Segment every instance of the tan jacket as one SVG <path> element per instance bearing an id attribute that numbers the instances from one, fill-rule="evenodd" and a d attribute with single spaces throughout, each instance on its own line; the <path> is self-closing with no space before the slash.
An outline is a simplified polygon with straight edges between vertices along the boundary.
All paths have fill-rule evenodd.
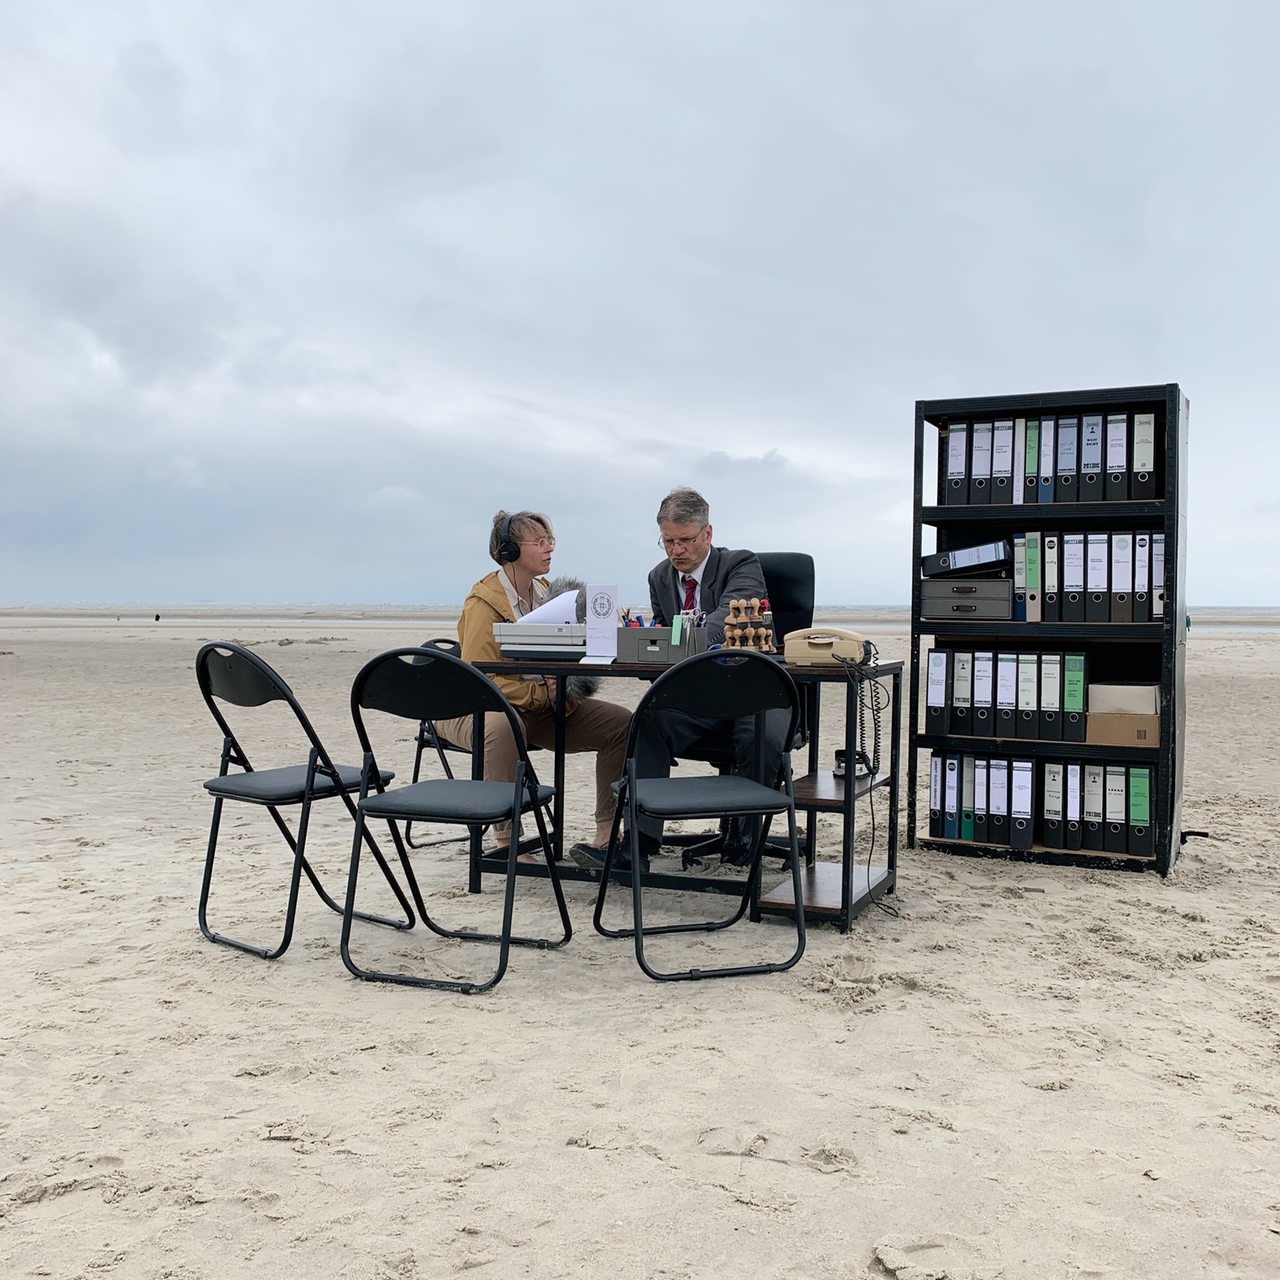
<path id="1" fill-rule="evenodd" d="M 464 602 L 457 629 L 463 660 L 473 663 L 501 660 L 500 647 L 493 634 L 493 623 L 498 622 L 515 622 L 515 618 L 505 588 L 499 578 L 500 570 L 496 570 L 474 584 Z M 541 680 L 529 680 L 508 676 L 490 676 L 517 711 L 546 711 L 552 707 L 552 701 L 545 683 Z M 541 598 L 532 602 L 536 605 L 550 595 L 547 578 L 537 578 L 533 581 L 541 587 Z"/>

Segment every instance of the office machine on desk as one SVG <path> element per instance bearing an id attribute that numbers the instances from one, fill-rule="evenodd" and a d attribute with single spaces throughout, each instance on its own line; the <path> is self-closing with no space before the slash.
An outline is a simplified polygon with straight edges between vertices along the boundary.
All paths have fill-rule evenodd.
<path id="1" fill-rule="evenodd" d="M 586 628 L 584 623 L 553 624 L 549 623 L 494 623 L 493 631 L 503 657 L 536 660 L 554 660 L 577 661 L 586 656 Z"/>
<path id="2" fill-rule="evenodd" d="M 1176 383 L 1047 394 L 925 401 L 916 403 L 907 842 L 947 851 L 1171 870 L 1180 846 L 1185 707 L 1185 545 L 1188 403 Z M 928 778 L 928 822 L 917 832 L 918 779 Z"/>

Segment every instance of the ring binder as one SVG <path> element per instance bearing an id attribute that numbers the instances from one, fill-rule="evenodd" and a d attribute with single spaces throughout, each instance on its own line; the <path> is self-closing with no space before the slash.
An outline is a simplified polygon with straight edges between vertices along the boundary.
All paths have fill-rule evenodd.
<path id="1" fill-rule="evenodd" d="M 1007 758 L 993 757 L 988 762 L 988 838 L 991 844 L 997 846 L 1007 846 L 1009 842 L 1009 769 Z"/>
<path id="2" fill-rule="evenodd" d="M 973 653 L 965 651 L 958 651 L 952 654 L 952 682 L 949 718 L 949 732 L 954 736 L 969 736 L 972 732 L 971 705 L 972 698 Z"/>
<path id="3" fill-rule="evenodd" d="M 1029 849 L 1033 842 L 1034 789 L 1033 773 L 1033 762 L 1029 759 L 1012 761 L 1011 766 L 1010 832 L 1010 847 L 1020 850 Z"/>
<path id="4" fill-rule="evenodd" d="M 1127 828 L 1128 822 L 1127 799 L 1127 768 L 1123 765 L 1107 763 L 1104 768 L 1104 848 L 1106 852 L 1122 854 L 1127 851 Z"/>
<path id="5" fill-rule="evenodd" d="M 1054 491 L 1054 501 L 1072 503 L 1078 501 L 1079 487 L 1077 481 L 1078 459 L 1079 421 L 1076 417 L 1060 418 L 1057 427 L 1057 458 Z"/>
<path id="6" fill-rule="evenodd" d="M 1037 499 L 1041 504 L 1055 501 L 1055 478 L 1056 456 L 1055 419 L 1051 417 L 1043 417 L 1040 422 L 1040 439 L 1039 472 L 1037 491 Z"/>
<path id="7" fill-rule="evenodd" d="M 1149 500 L 1157 497 L 1156 470 L 1156 433 L 1155 414 L 1150 412 L 1134 413 L 1133 420 L 1132 465 L 1130 477 L 1130 497 L 1135 500 Z"/>
<path id="8" fill-rule="evenodd" d="M 1104 820 L 1104 768 L 1101 763 L 1085 762 L 1083 766 L 1083 830 L 1082 849 L 1093 851 L 1103 851 L 1105 847 Z"/>
<path id="9" fill-rule="evenodd" d="M 1106 427 L 1106 445 L 1105 500 L 1126 500 L 1129 495 L 1128 448 L 1128 415 L 1123 413 L 1108 415 Z"/>
<path id="10" fill-rule="evenodd" d="M 993 423 L 989 422 L 974 422 L 972 430 L 971 459 L 969 485 L 969 503 L 974 504 L 991 504 L 992 446 Z"/>
<path id="11" fill-rule="evenodd" d="M 1042 843 L 1051 848 L 1064 848 L 1063 814 L 1064 810 L 1064 766 L 1061 762 L 1045 761 L 1043 766 Z"/>
<path id="12" fill-rule="evenodd" d="M 1066 764 L 1064 803 L 1064 847 L 1070 850 L 1079 850 L 1082 846 L 1083 831 L 1082 824 L 1082 765 L 1076 761 L 1071 761 Z"/>
<path id="13" fill-rule="evenodd" d="M 992 444 L 991 503 L 997 505 L 1010 505 L 1013 501 L 1014 449 L 1014 424 L 1012 419 L 996 420 L 993 426 Z"/>

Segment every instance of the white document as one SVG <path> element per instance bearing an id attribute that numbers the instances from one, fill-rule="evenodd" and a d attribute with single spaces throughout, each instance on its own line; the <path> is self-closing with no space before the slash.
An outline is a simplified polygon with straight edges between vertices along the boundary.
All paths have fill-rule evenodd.
<path id="1" fill-rule="evenodd" d="M 577 622 L 577 589 L 571 589 L 554 597 L 515 621 L 522 623 L 571 624 Z"/>
<path id="2" fill-rule="evenodd" d="M 616 659 L 618 624 L 617 611 L 618 589 L 615 585 L 588 585 L 586 589 L 586 662 L 610 662 Z"/>

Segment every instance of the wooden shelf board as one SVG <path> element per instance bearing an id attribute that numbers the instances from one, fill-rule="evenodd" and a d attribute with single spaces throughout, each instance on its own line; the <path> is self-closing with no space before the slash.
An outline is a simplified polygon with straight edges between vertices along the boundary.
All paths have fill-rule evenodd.
<path id="1" fill-rule="evenodd" d="M 818 861 L 802 870 L 802 892 L 806 916 L 839 918 L 841 911 L 842 868 L 840 862 Z M 889 892 L 891 884 L 890 873 L 885 866 L 871 866 L 869 876 L 866 863 L 853 867 L 852 901 L 851 912 L 855 912 L 870 901 L 873 891 Z M 761 896 L 759 903 L 761 911 L 792 913 L 795 905 L 792 880 L 789 876 L 768 893 Z"/>

